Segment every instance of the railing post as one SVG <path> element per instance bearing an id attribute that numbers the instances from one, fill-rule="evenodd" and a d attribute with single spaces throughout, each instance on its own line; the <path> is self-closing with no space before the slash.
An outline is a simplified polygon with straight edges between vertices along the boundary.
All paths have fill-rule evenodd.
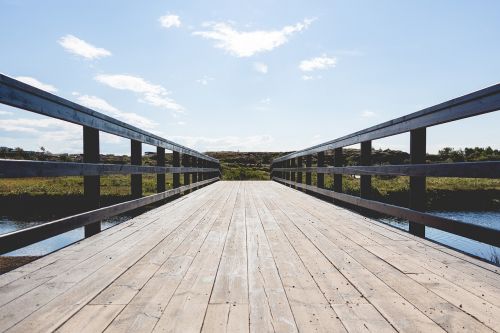
<path id="1" fill-rule="evenodd" d="M 185 167 L 189 167 L 190 162 L 189 164 L 190 156 L 188 155 L 183 153 L 182 156 L 182 166 Z M 188 172 L 184 172 L 183 175 L 183 185 L 189 185 L 190 183 L 190 173 Z M 184 194 L 190 193 L 190 190 L 186 190 L 185 192 L 184 190 Z"/>
<path id="2" fill-rule="evenodd" d="M 180 167 L 180 153 L 175 151 L 173 151 L 172 154 L 172 163 L 173 167 Z M 172 178 L 173 176 L 173 188 L 179 188 L 180 186 L 180 173 L 173 173 Z"/>
<path id="3" fill-rule="evenodd" d="M 196 168 L 198 164 L 198 160 L 194 155 L 191 159 L 192 163 L 191 162 L 193 168 Z M 193 172 L 192 175 L 192 182 L 193 184 L 197 182 L 198 182 L 198 174 L 197 172 Z"/>
<path id="4" fill-rule="evenodd" d="M 361 148 L 360 165 L 367 166 L 371 165 L 372 145 L 372 140 L 366 141 L 361 143 Z M 371 175 L 361 175 L 360 184 L 360 197 L 362 198 L 369 199 L 371 196 Z"/>
<path id="5" fill-rule="evenodd" d="M 311 171 L 307 171 L 306 174 L 306 185 L 312 185 L 312 176 Z M 307 155 L 306 158 L 306 167 L 308 168 L 312 167 L 312 157 L 311 155 Z M 310 193 L 310 191 L 308 190 L 304 191 L 307 193 Z"/>
<path id="6" fill-rule="evenodd" d="M 341 146 L 340 148 L 336 148 L 334 151 L 334 167 L 342 167 L 343 165 L 343 149 Z M 333 179 L 333 190 L 336 192 L 340 193 L 343 191 L 342 187 L 342 183 L 343 175 L 341 174 L 334 174 Z M 337 203 L 342 201 L 337 200 Z M 334 202 L 336 201 L 334 198 Z"/>
<path id="7" fill-rule="evenodd" d="M 319 152 L 317 155 L 317 167 L 324 167 L 325 165 L 325 153 L 323 152 Z M 322 173 L 317 172 L 317 187 L 323 189 L 324 187 L 324 174 Z"/>
<path id="8" fill-rule="evenodd" d="M 202 158 L 198 158 L 197 161 L 197 168 L 202 168 L 203 159 Z M 202 181 L 203 179 L 203 173 L 199 171 L 198 172 L 198 178 L 197 176 L 198 181 Z"/>
<path id="9" fill-rule="evenodd" d="M 303 181 L 303 175 L 302 171 L 298 171 L 297 174 L 297 183 L 301 184 Z M 302 168 L 303 166 L 303 160 L 302 156 L 301 156 L 297 158 L 297 166 L 298 168 Z M 298 190 L 303 191 L 303 189 L 298 187 L 297 188 Z"/>
<path id="10" fill-rule="evenodd" d="M 166 190 L 165 183 L 165 173 L 160 173 L 162 174 L 157 174 L 157 193 L 160 193 L 165 191 Z M 157 166 L 165 167 L 165 148 L 159 147 L 157 147 Z"/>
<path id="11" fill-rule="evenodd" d="M 426 128 L 420 128 L 410 131 L 410 156 L 411 164 L 426 164 Z M 410 199 L 409 208 L 419 211 L 424 211 L 426 207 L 426 177 L 410 176 Z M 409 232 L 414 235 L 421 237 L 425 237 L 425 225 L 420 224 L 409 221 Z"/>
<path id="12" fill-rule="evenodd" d="M 291 181 L 295 183 L 296 179 L 296 171 L 292 170 L 290 174 L 291 177 Z M 293 157 L 290 161 L 290 167 L 292 168 L 296 168 L 296 159 L 294 158 Z M 295 184 L 291 185 L 291 187 L 295 189 L 296 188 Z"/>
<path id="13" fill-rule="evenodd" d="M 142 165 L 142 143 L 139 141 L 131 140 L 131 165 Z M 134 199 L 142 197 L 142 174 L 131 174 L 131 194 Z"/>
<path id="14" fill-rule="evenodd" d="M 100 159 L 99 144 L 99 130 L 85 126 L 83 128 L 83 163 L 99 163 Z M 84 176 L 84 197 L 89 210 L 99 208 L 100 204 L 100 176 Z M 101 230 L 101 222 L 95 222 L 84 227 L 84 231 L 85 237 L 89 237 L 100 232 Z"/>

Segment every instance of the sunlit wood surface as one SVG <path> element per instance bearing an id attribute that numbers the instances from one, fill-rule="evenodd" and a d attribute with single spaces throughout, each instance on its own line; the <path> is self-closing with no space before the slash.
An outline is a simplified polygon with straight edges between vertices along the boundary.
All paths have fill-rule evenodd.
<path id="1" fill-rule="evenodd" d="M 500 277 L 498 268 L 455 251 L 370 220 L 352 212 L 274 182 L 218 182 L 6 274 L 0 276 L 0 331 L 19 332 L 44 332 L 57 330 L 63 332 L 200 332 L 297 332 L 440 332 L 479 332 L 500 331 Z"/>

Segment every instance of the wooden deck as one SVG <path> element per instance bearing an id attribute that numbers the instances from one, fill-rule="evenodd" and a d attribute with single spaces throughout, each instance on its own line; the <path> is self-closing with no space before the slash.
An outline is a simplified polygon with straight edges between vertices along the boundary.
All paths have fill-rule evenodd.
<path id="1" fill-rule="evenodd" d="M 483 332 L 500 331 L 500 277 L 498 268 L 433 243 L 369 220 L 354 213 L 273 182 L 218 182 L 6 274 L 0 276 L 0 331 L 19 332 L 44 332 L 56 330 L 62 332 L 157 332 L 164 331 L 187 332 L 273 332 L 362 332 L 427 332 L 458 331 Z"/>

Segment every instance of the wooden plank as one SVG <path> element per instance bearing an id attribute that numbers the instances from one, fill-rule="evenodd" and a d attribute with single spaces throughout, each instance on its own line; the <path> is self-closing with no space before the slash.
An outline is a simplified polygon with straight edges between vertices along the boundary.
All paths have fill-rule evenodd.
<path id="1" fill-rule="evenodd" d="M 116 243 L 104 253 L 85 261 L 71 269 L 68 273 L 60 275 L 0 308 L 0 328 L 10 326 L 24 317 L 34 310 L 39 309 L 43 306 L 44 310 L 35 312 L 29 320 L 25 320 L 18 325 L 22 329 L 26 329 L 28 325 L 32 331 L 34 325 L 39 325 L 41 330 L 43 325 L 36 324 L 38 321 L 37 316 L 41 316 L 45 313 L 50 313 L 53 318 L 60 318 L 65 321 L 65 316 L 71 315 L 82 306 L 82 299 L 92 299 L 102 289 L 116 279 L 120 274 L 131 266 L 153 247 L 175 229 L 182 220 L 180 218 L 193 208 L 186 204 L 173 212 L 178 216 L 172 215 L 173 222 L 166 225 L 163 220 L 157 220 L 146 228 L 141 229 L 132 234 L 133 238 Z M 46 325 L 55 325 L 57 320 L 54 320 Z M 130 250 L 124 252 L 124 246 Z"/>
<path id="2" fill-rule="evenodd" d="M 274 219 L 272 211 L 263 203 L 261 198 L 262 192 L 258 192 L 259 194 L 255 196 L 257 209 L 261 220 L 284 287 L 287 294 L 287 297 L 299 331 L 312 331 L 314 330 L 327 332 L 336 331 L 341 332 L 346 330 L 331 307 L 329 303 L 313 280 L 299 257 L 294 251 L 290 243 L 282 232 Z"/>
<path id="3" fill-rule="evenodd" d="M 215 333 L 224 332 L 248 332 L 248 304 L 240 304 L 234 303 L 230 304 L 226 303 L 222 304 L 218 304 L 210 303 L 208 306 L 205 318 L 203 323 L 202 332 L 211 332 Z"/>
<path id="4" fill-rule="evenodd" d="M 87 332 L 90 333 L 102 331 L 102 328 L 107 326 L 122 309 L 123 305 L 85 305 L 78 313 L 56 330 L 56 332 L 61 333 Z"/>
<path id="5" fill-rule="evenodd" d="M 245 197 L 245 216 L 247 235 L 248 269 L 250 324 L 249 331 L 258 333 L 274 331 L 279 332 L 297 332 L 297 327 L 281 280 L 268 242 L 255 205 L 254 191 L 251 189 L 255 186 L 251 182 L 252 186 L 246 186 L 247 195 Z"/>
<path id="6" fill-rule="evenodd" d="M 202 247 L 170 301 L 154 329 L 153 332 L 166 331 L 177 331 L 181 332 L 192 331 L 199 331 L 202 326 L 204 317 L 209 301 L 212 288 L 216 277 L 217 271 L 230 223 L 234 223 L 233 215 L 235 211 L 240 211 L 244 210 L 242 193 L 238 191 L 235 203 L 234 210 L 231 211 L 231 215 L 224 213 L 220 224 L 214 226 L 208 235 Z"/>
<path id="7" fill-rule="evenodd" d="M 420 274 L 407 274 L 401 273 L 406 269 L 401 269 L 401 265 L 404 261 L 391 257 L 386 260 L 381 260 L 370 253 L 366 250 L 374 248 L 369 246 L 362 247 L 353 242 L 348 238 L 341 238 L 335 237 L 335 244 L 347 251 L 355 259 L 374 273 L 380 279 L 386 283 L 414 305 L 425 313 L 435 321 L 444 329 L 451 331 L 457 330 L 466 327 L 471 331 L 488 331 L 486 327 L 463 312 L 458 308 L 447 302 L 420 285 L 413 283 L 409 278 Z M 330 238 L 333 230 L 337 232 L 344 232 L 345 228 L 345 222 L 341 223 L 334 223 L 335 220 L 331 218 L 331 212 L 311 208 L 311 213 L 321 216 L 321 220 L 314 220 L 314 227 Z M 320 227 L 322 223 L 330 225 L 324 227 Z M 353 234 L 347 233 L 348 237 L 353 237 Z M 414 272 L 414 267 L 409 271 Z M 315 218 L 311 216 L 307 219 Z M 392 266 L 399 267 L 396 269 Z M 296 204 L 300 204 L 298 200 Z M 373 300 L 373 304 L 377 305 Z"/>
<path id="8" fill-rule="evenodd" d="M 172 296 L 185 276 L 193 261 L 201 251 L 200 247 L 203 245 L 209 232 L 213 226 L 218 225 L 226 218 L 230 218 L 230 214 L 236 198 L 235 185 L 231 186 L 224 186 L 220 189 L 222 195 L 214 208 L 210 213 L 206 220 L 203 227 L 196 230 L 190 234 L 137 294 L 107 329 L 106 332 L 118 332 L 129 331 L 134 332 L 151 331 L 155 326 L 161 315 L 164 311 Z M 221 199 L 226 196 L 226 201 Z"/>

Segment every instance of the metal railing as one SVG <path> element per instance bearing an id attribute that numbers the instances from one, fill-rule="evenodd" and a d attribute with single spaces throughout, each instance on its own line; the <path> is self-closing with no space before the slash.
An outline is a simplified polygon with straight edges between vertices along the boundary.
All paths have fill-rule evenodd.
<path id="1" fill-rule="evenodd" d="M 0 178 L 84 176 L 84 198 L 87 204 L 92 210 L 83 213 L 9 233 L 0 235 L 0 255 L 82 226 L 85 228 L 85 238 L 101 231 L 101 220 L 178 195 L 212 183 L 220 179 L 220 162 L 216 159 L 123 122 L 1 74 L 0 75 L 0 103 L 83 126 L 83 163 L 0 159 Z M 100 189 L 100 175 L 121 174 L 131 175 L 131 188 L 132 200 L 101 208 L 99 207 Z M 131 143 L 131 165 L 100 163 L 100 152 L 99 135 L 101 131 L 128 139 Z M 157 193 L 143 198 L 142 182 L 142 174 L 157 174 Z M 157 147 L 157 166 L 142 166 L 142 143 Z M 173 173 L 173 189 L 166 190 L 166 173 Z M 172 166 L 166 166 L 165 155 L 166 150 L 172 151 Z M 183 187 L 180 183 L 180 174 L 183 174 Z"/>
<path id="2" fill-rule="evenodd" d="M 425 213 L 426 203 L 426 177 L 500 178 L 500 161 L 430 164 L 426 164 L 426 128 L 433 126 L 500 110 L 500 83 L 481 90 L 357 132 L 277 158 L 271 163 L 271 179 L 311 194 L 315 194 L 388 215 L 409 220 L 409 233 L 425 238 L 425 226 L 431 227 L 495 246 L 500 246 L 500 230 L 449 219 Z M 410 132 L 410 165 L 371 165 L 372 141 L 406 132 Z M 372 175 L 397 176 L 408 176 L 410 180 L 409 187 L 409 207 L 402 207 L 373 200 L 371 180 Z M 360 197 L 343 193 L 342 175 L 360 175 Z M 360 166 L 344 166 L 343 148 L 360 143 Z M 333 175 L 333 186 L 331 190 L 325 188 L 324 174 Z M 327 166 L 325 162 L 326 151 L 333 151 L 333 166 Z M 312 173 L 316 173 L 317 186 L 312 186 Z M 313 155 L 316 155 L 317 165 L 312 167 Z M 305 184 L 303 177 L 305 172 Z"/>

